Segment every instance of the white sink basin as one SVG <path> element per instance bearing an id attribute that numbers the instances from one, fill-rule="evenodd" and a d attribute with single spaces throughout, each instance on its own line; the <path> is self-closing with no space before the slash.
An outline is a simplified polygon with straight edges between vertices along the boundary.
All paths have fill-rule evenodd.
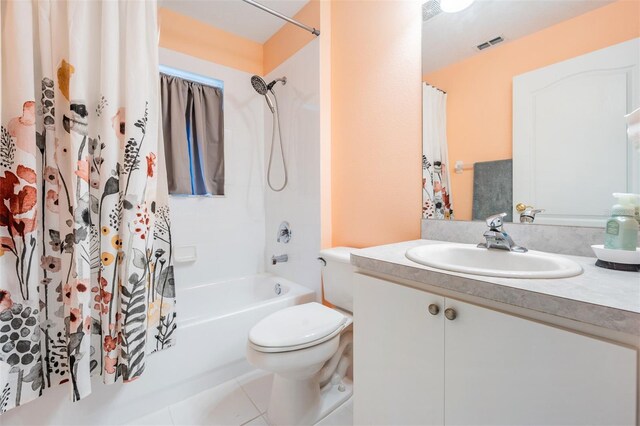
<path id="1" fill-rule="evenodd" d="M 446 243 L 448 244 L 432 244 L 417 247 L 407 250 L 406 257 L 413 261 L 426 266 L 456 272 L 486 276 L 510 278 L 563 278 L 575 276 L 582 273 L 582 267 L 570 259 L 557 255 L 534 251 L 523 253 L 510 252 L 505 250 L 479 248 L 474 245 L 464 244 Z"/>

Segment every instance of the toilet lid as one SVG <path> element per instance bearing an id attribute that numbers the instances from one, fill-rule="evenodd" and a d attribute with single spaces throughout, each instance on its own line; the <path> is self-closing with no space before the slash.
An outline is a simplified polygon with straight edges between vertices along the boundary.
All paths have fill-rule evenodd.
<path id="1" fill-rule="evenodd" d="M 337 311 L 316 302 L 312 302 L 283 309 L 264 318 L 253 327 L 249 334 L 249 341 L 255 345 L 263 347 L 279 348 L 303 345 L 323 338 L 333 333 L 344 326 L 348 320 L 346 316 Z"/>

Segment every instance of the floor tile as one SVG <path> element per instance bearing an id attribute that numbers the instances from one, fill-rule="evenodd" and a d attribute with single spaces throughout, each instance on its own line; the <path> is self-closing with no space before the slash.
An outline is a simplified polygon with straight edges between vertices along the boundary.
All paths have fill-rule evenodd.
<path id="1" fill-rule="evenodd" d="M 205 391 L 169 407 L 173 421 L 176 426 L 190 425 L 199 426 L 214 426 L 218 425 L 231 426 L 239 426 L 259 416 L 259 412 L 236 381 L 232 380 L 216 387 Z"/>
<path id="2" fill-rule="evenodd" d="M 318 423 L 317 422 L 316 426 L 353 426 L 353 398 L 351 398 L 345 402 L 345 403 L 330 414 Z"/>
<path id="3" fill-rule="evenodd" d="M 256 418 L 247 423 L 246 423 L 242 426 L 269 426 L 267 420 L 262 416 L 260 416 Z"/>
<path id="4" fill-rule="evenodd" d="M 273 378 L 273 374 L 260 370 L 255 370 L 238 378 L 237 381 L 258 409 L 261 414 L 267 411 Z"/>
<path id="5" fill-rule="evenodd" d="M 127 424 L 127 426 L 169 426 L 173 425 L 170 413 L 168 407 L 145 416 L 135 420 Z"/>

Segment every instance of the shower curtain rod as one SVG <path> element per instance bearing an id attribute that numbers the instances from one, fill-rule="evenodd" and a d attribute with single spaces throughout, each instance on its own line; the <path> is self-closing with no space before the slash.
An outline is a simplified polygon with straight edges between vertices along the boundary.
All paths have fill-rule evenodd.
<path id="1" fill-rule="evenodd" d="M 295 20 L 272 9 L 257 2 L 253 0 L 243 0 L 243 1 L 264 11 L 272 15 L 289 22 L 303 29 L 312 33 L 313 35 L 318 36 L 320 35 L 320 31 L 316 28 L 310 27 Z"/>

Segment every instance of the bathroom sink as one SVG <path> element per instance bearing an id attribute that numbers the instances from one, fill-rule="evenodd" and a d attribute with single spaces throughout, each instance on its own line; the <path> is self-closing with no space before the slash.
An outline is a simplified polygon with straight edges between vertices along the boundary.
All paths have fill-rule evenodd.
<path id="1" fill-rule="evenodd" d="M 431 267 L 456 272 L 486 276 L 510 278 L 563 278 L 575 276 L 582 273 L 582 267 L 575 262 L 563 256 L 534 251 L 523 253 L 511 252 L 504 250 L 479 248 L 470 244 L 462 244 L 448 243 L 446 244 L 432 244 L 417 247 L 407 250 L 406 257 L 414 262 Z"/>

